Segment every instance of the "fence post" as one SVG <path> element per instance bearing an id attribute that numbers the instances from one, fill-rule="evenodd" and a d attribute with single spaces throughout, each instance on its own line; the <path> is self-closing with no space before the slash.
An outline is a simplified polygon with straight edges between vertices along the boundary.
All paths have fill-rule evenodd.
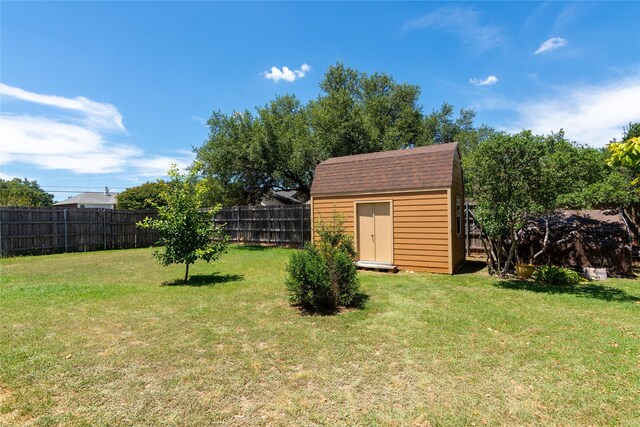
<path id="1" fill-rule="evenodd" d="M 106 227 L 106 216 L 107 214 L 106 209 L 103 209 L 103 244 L 104 250 L 107 250 L 107 239 L 106 234 L 107 236 Z"/>
<path id="2" fill-rule="evenodd" d="M 301 234 L 301 247 L 304 247 L 304 209 L 305 205 L 303 202 L 300 206 L 300 214 Z"/>
<path id="3" fill-rule="evenodd" d="M 69 252 L 68 251 L 68 233 L 67 214 L 67 209 L 65 208 L 63 212 L 64 222 L 64 235 L 65 253 Z"/>
<path id="4" fill-rule="evenodd" d="M 213 209 L 208 212 L 211 214 L 211 224 L 213 224 L 213 227 L 215 230 L 216 226 L 216 217 L 213 212 Z M 211 243 L 214 243 L 215 241 L 215 233 L 212 237 L 211 235 Z"/>
<path id="5" fill-rule="evenodd" d="M 465 218 L 466 222 L 465 231 L 465 239 L 466 243 L 465 248 L 466 257 L 469 257 L 470 251 L 470 242 L 469 221 L 469 205 L 468 201 L 465 201 Z"/>
<path id="6" fill-rule="evenodd" d="M 271 238 L 272 218 L 272 211 L 270 206 L 267 206 L 268 220 L 268 244 L 272 243 L 271 242 Z"/>
<path id="7" fill-rule="evenodd" d="M 238 206 L 236 207 L 237 215 L 237 238 L 236 240 L 238 244 L 240 241 L 240 207 Z"/>
<path id="8" fill-rule="evenodd" d="M 3 211 L 0 207 L 0 258 L 4 257 L 3 256 L 3 254 L 2 247 L 3 249 L 2 238 L 2 223 Z"/>

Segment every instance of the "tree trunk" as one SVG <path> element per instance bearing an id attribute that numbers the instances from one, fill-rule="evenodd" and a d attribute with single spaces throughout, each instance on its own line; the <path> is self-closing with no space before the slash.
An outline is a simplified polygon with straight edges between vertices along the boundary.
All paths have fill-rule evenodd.
<path id="1" fill-rule="evenodd" d="M 543 242 L 543 245 L 540 251 L 539 251 L 533 256 L 532 261 L 536 260 L 538 256 L 539 256 L 546 252 L 547 248 L 549 244 L 549 237 L 550 233 L 549 226 L 549 222 L 547 217 L 544 217 L 545 229 L 545 234 Z"/>
<path id="2" fill-rule="evenodd" d="M 496 272 L 498 276 L 502 276 L 501 262 L 502 252 L 502 244 L 499 245 L 497 249 L 497 265 Z"/>
<path id="3" fill-rule="evenodd" d="M 188 281 L 189 265 L 189 263 L 186 263 L 186 270 L 185 272 L 184 283 L 187 283 Z"/>
<path id="4" fill-rule="evenodd" d="M 620 215 L 624 222 L 626 226 L 628 231 L 632 238 L 637 241 L 639 237 L 638 226 L 634 221 L 634 216 L 632 212 L 627 213 L 623 206 L 618 209 Z"/>
<path id="5" fill-rule="evenodd" d="M 486 258 L 486 262 L 488 269 L 489 274 L 491 274 L 493 269 L 493 260 L 491 252 L 491 249 L 488 248 L 487 241 L 489 239 L 481 238 L 482 244 L 483 242 L 484 251 Z"/>
<path id="6" fill-rule="evenodd" d="M 502 270 L 503 275 L 507 273 L 510 265 L 512 261 L 515 251 L 517 243 L 517 237 L 513 226 L 512 225 L 510 229 L 511 235 L 511 240 L 512 240 L 507 259 L 504 266 L 503 271 Z"/>

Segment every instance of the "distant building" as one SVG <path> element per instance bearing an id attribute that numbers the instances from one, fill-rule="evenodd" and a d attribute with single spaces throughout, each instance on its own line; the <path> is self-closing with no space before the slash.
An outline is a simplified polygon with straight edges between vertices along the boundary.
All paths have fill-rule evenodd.
<path id="1" fill-rule="evenodd" d="M 290 191 L 274 191 L 264 196 L 260 203 L 260 206 L 274 206 L 291 205 L 302 204 L 308 202 L 308 198 L 304 193 L 294 190 Z"/>
<path id="2" fill-rule="evenodd" d="M 117 194 L 110 193 L 108 187 L 105 187 L 105 192 L 85 192 L 69 198 L 63 201 L 54 203 L 54 207 L 88 208 L 115 209 L 117 201 Z"/>

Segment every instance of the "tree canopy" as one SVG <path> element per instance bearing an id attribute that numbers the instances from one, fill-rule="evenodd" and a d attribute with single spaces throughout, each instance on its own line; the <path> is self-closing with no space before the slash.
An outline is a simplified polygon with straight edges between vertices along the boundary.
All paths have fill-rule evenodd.
<path id="1" fill-rule="evenodd" d="M 506 273 L 515 259 L 515 249 L 520 233 L 527 220 L 533 216 L 542 218 L 546 225 L 543 252 L 549 242 L 549 217 L 560 209 L 606 208 L 624 208 L 639 202 L 638 193 L 632 190 L 630 181 L 625 181 L 625 171 L 607 167 L 607 153 L 603 150 L 577 144 L 566 139 L 562 131 L 545 136 L 532 134 L 529 130 L 515 134 L 495 133 L 463 158 L 468 189 L 468 196 L 476 201 L 475 217 L 487 237 L 486 241 L 492 269 L 500 274 Z"/>
<path id="2" fill-rule="evenodd" d="M 608 147 L 611 153 L 611 156 L 609 160 L 609 165 L 614 166 L 620 166 L 628 169 L 633 174 L 634 178 L 631 184 L 635 185 L 640 183 L 640 137 L 629 137 L 626 141 L 617 143 L 611 143 Z"/>
<path id="3" fill-rule="evenodd" d="M 31 181 L 26 178 L 24 179 L 15 178 L 11 180 L 6 180 L 0 179 L 0 206 L 33 207 L 52 206 L 54 197 L 53 194 L 45 192 L 39 185 L 36 180 Z"/>
<path id="4" fill-rule="evenodd" d="M 163 181 L 158 181 L 154 182 L 149 182 L 133 187 L 128 188 L 117 195 L 117 200 L 116 209 L 134 210 L 153 209 L 158 205 L 162 205 L 163 201 L 161 197 L 161 193 L 166 190 L 167 183 Z"/>
<path id="5" fill-rule="evenodd" d="M 208 139 L 196 152 L 204 174 L 210 179 L 210 191 L 229 204 L 250 204 L 259 202 L 263 195 L 273 190 L 297 190 L 309 196 L 315 168 L 319 162 L 331 157 L 405 148 L 459 140 L 462 148 L 475 146 L 493 132 L 485 126 L 476 129 L 473 125 L 475 111 L 462 109 L 456 119 L 453 106 L 446 103 L 437 111 L 424 115 L 418 103 L 420 88 L 415 85 L 396 82 L 390 75 L 383 73 L 366 74 L 338 63 L 328 69 L 319 85 L 321 92 L 317 98 L 305 104 L 293 95 L 279 96 L 265 105 L 256 108 L 254 113 L 247 110 L 230 114 L 214 112 L 208 122 L 210 130 Z"/>
<path id="6" fill-rule="evenodd" d="M 539 208 L 536 195 L 542 195 L 542 186 L 544 179 L 541 173 L 544 150 L 542 138 L 533 135 L 530 131 L 524 131 L 518 134 L 497 133 L 480 145 L 465 159 L 465 175 L 469 182 L 472 196 L 476 202 L 475 217 L 487 239 L 488 246 L 489 266 L 500 275 L 507 272 L 512 262 L 516 247 L 517 233 L 524 223 L 527 213 Z M 510 247 L 504 248 L 507 240 L 511 241 Z M 546 201 L 552 195 L 543 195 Z"/>

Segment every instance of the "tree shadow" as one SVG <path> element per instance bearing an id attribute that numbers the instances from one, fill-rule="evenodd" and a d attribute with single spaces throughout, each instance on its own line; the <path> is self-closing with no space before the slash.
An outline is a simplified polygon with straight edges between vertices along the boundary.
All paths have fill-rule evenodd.
<path id="1" fill-rule="evenodd" d="M 354 294 L 354 298 L 352 302 L 348 308 L 351 308 L 361 310 L 365 308 L 370 298 L 368 294 L 362 293 L 360 292 L 355 295 Z"/>
<path id="2" fill-rule="evenodd" d="M 247 245 L 240 243 L 236 243 L 238 244 L 234 244 L 236 250 L 251 251 L 262 251 L 267 250 L 273 248 L 273 246 L 261 245 L 251 245 L 247 244 Z"/>
<path id="3" fill-rule="evenodd" d="M 230 274 L 224 274 L 214 273 L 205 275 L 201 274 L 191 275 L 188 281 L 184 282 L 182 279 L 178 279 L 171 281 L 163 282 L 161 286 L 188 286 L 193 287 L 214 286 L 220 284 L 237 281 L 240 281 L 244 279 L 244 275 Z"/>
<path id="4" fill-rule="evenodd" d="M 505 289 L 522 290 L 540 293 L 557 294 L 571 294 L 579 297 L 599 299 L 604 301 L 621 302 L 640 302 L 640 298 L 630 295 L 623 290 L 607 286 L 590 283 L 579 284 L 572 286 L 568 286 L 552 285 L 523 280 L 512 279 L 508 280 L 499 280 L 492 285 Z"/>
<path id="5" fill-rule="evenodd" d="M 484 269 L 488 266 L 485 261 L 474 259 L 467 259 L 464 265 L 457 270 L 454 274 L 474 274 Z"/>
<path id="6" fill-rule="evenodd" d="M 367 303 L 370 298 L 368 294 L 362 293 L 357 293 L 349 306 L 340 306 L 335 310 L 326 309 L 322 310 L 314 309 L 298 303 L 291 305 L 296 308 L 297 308 L 301 315 L 306 316 L 333 316 L 356 310 L 362 310 L 366 308 Z"/>

